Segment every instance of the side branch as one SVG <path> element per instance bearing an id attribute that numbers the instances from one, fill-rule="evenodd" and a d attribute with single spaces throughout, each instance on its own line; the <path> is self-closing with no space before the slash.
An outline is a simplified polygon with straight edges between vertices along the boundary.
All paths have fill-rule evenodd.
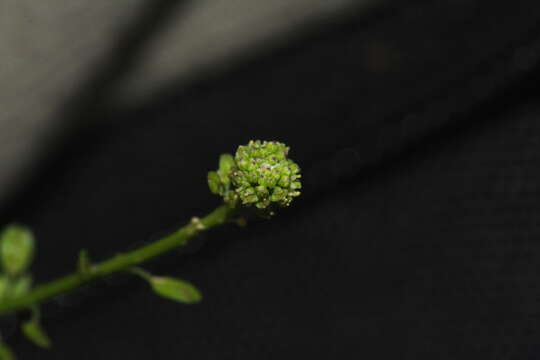
<path id="1" fill-rule="evenodd" d="M 147 245 L 129 252 L 119 254 L 107 260 L 90 266 L 85 270 L 80 269 L 79 271 L 36 287 L 27 294 L 18 298 L 9 299 L 0 303 L 0 315 L 25 309 L 49 300 L 54 297 L 71 291 L 91 281 L 124 271 L 134 266 L 142 264 L 173 249 L 187 245 L 189 241 L 200 233 L 209 229 L 223 224 L 228 221 L 233 210 L 228 205 L 222 205 L 202 219 L 194 218 L 191 222 L 172 234 Z"/>

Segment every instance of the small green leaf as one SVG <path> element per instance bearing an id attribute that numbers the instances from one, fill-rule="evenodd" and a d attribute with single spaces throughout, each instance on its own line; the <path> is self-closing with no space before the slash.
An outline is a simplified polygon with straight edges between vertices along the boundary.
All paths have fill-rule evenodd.
<path id="1" fill-rule="evenodd" d="M 202 300 L 202 296 L 198 289 L 190 283 L 180 279 L 170 277 L 154 276 L 144 269 L 137 267 L 127 268 L 127 272 L 134 274 L 148 282 L 151 286 L 154 292 L 158 295 L 165 298 L 182 303 L 189 304 L 197 303 Z"/>
<path id="2" fill-rule="evenodd" d="M 10 275 L 15 275 L 25 271 L 32 261 L 34 250 L 34 238 L 32 233 L 28 228 L 17 225 L 12 225 L 5 229 L 0 236 L 0 256 L 4 270 Z"/>
<path id="3" fill-rule="evenodd" d="M 27 338 L 29 340 L 39 347 L 47 348 L 51 348 L 51 342 L 49 338 L 45 332 L 42 328 L 40 324 L 40 316 L 38 308 L 32 308 L 32 317 L 29 321 L 25 322 L 21 325 L 21 329 L 23 333 Z"/>
<path id="4" fill-rule="evenodd" d="M 89 273 L 91 268 L 91 264 L 88 252 L 86 249 L 84 249 L 80 251 L 78 261 L 77 268 L 80 273 L 85 274 Z"/>
<path id="5" fill-rule="evenodd" d="M 51 348 L 51 341 L 38 322 L 32 320 L 25 323 L 23 323 L 21 328 L 24 334 L 27 338 L 29 340 L 39 347 L 47 348 Z"/>
<path id="6" fill-rule="evenodd" d="M 0 343 L 0 360 L 15 360 L 16 358 L 12 350 L 4 343 Z"/>
<path id="7" fill-rule="evenodd" d="M 201 302 L 202 296 L 198 289 L 188 282 L 182 280 L 169 277 L 162 277 L 152 276 L 149 281 L 155 293 L 165 298 L 182 303 L 190 304 Z"/>

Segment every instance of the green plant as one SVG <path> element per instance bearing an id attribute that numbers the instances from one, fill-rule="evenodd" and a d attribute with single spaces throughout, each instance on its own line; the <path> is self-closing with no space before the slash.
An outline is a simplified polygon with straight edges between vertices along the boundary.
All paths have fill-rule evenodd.
<path id="1" fill-rule="evenodd" d="M 41 326 L 39 305 L 59 295 L 67 293 L 91 281 L 118 273 L 133 274 L 148 282 L 152 290 L 158 295 L 180 303 L 191 304 L 201 301 L 202 296 L 195 286 L 181 279 L 153 275 L 139 266 L 173 249 L 184 246 L 200 233 L 217 226 L 232 222 L 242 225 L 246 222 L 246 216 L 252 213 L 268 218 L 275 214 L 276 209 L 290 205 L 294 198 L 300 195 L 300 170 L 297 164 L 288 158 L 289 148 L 284 144 L 272 141 L 250 141 L 247 145 L 239 146 L 235 155 L 225 154 L 221 155 L 218 170 L 208 172 L 208 184 L 211 192 L 223 196 L 223 203 L 203 218 L 193 217 L 188 224 L 171 234 L 135 250 L 117 255 L 101 262 L 92 263 L 86 250 L 81 250 L 75 272 L 45 284 L 33 287 L 29 267 L 34 255 L 34 236 L 30 229 L 20 225 L 8 225 L 0 236 L 0 262 L 2 266 L 0 277 L 0 316 L 28 309 L 31 313 L 31 319 L 21 324 L 21 329 L 27 338 L 37 345 L 46 348 L 51 346 L 51 342 Z M 0 360 L 14 359 L 13 353 L 5 343 L 0 343 Z"/>

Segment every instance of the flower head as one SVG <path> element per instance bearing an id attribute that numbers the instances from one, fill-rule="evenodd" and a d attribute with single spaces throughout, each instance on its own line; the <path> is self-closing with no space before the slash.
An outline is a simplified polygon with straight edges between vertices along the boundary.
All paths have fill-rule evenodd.
<path id="1" fill-rule="evenodd" d="M 290 205 L 293 199 L 300 195 L 299 189 L 301 188 L 299 168 L 295 162 L 287 158 L 289 147 L 282 143 L 273 141 L 258 141 L 251 141 L 246 145 L 239 146 L 234 157 L 228 154 L 221 155 L 219 171 L 208 173 L 208 180 L 211 191 L 224 197 L 225 202 L 234 207 L 240 204 L 244 206 L 253 206 L 258 209 L 267 211 L 269 215 L 273 215 L 272 206 L 277 205 L 283 207 Z"/>

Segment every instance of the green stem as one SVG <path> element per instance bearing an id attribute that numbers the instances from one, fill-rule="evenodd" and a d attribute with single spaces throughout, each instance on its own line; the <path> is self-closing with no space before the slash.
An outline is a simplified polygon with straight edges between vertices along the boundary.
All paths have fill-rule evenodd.
<path id="1" fill-rule="evenodd" d="M 152 279 L 152 275 L 150 273 L 139 267 L 132 267 L 128 269 L 127 268 L 126 272 L 136 275 L 145 280 L 149 281 Z"/>
<path id="2" fill-rule="evenodd" d="M 139 265 L 173 249 L 184 246 L 193 238 L 200 233 L 216 226 L 222 225 L 230 219 L 233 210 L 226 205 L 222 205 L 202 219 L 195 219 L 177 231 L 154 242 L 130 252 L 119 254 L 107 260 L 93 265 L 88 268 L 36 287 L 23 297 L 6 300 L 0 303 L 0 315 L 25 309 L 48 300 L 54 297 L 71 291 L 88 282 L 130 269 L 134 266 Z"/>

